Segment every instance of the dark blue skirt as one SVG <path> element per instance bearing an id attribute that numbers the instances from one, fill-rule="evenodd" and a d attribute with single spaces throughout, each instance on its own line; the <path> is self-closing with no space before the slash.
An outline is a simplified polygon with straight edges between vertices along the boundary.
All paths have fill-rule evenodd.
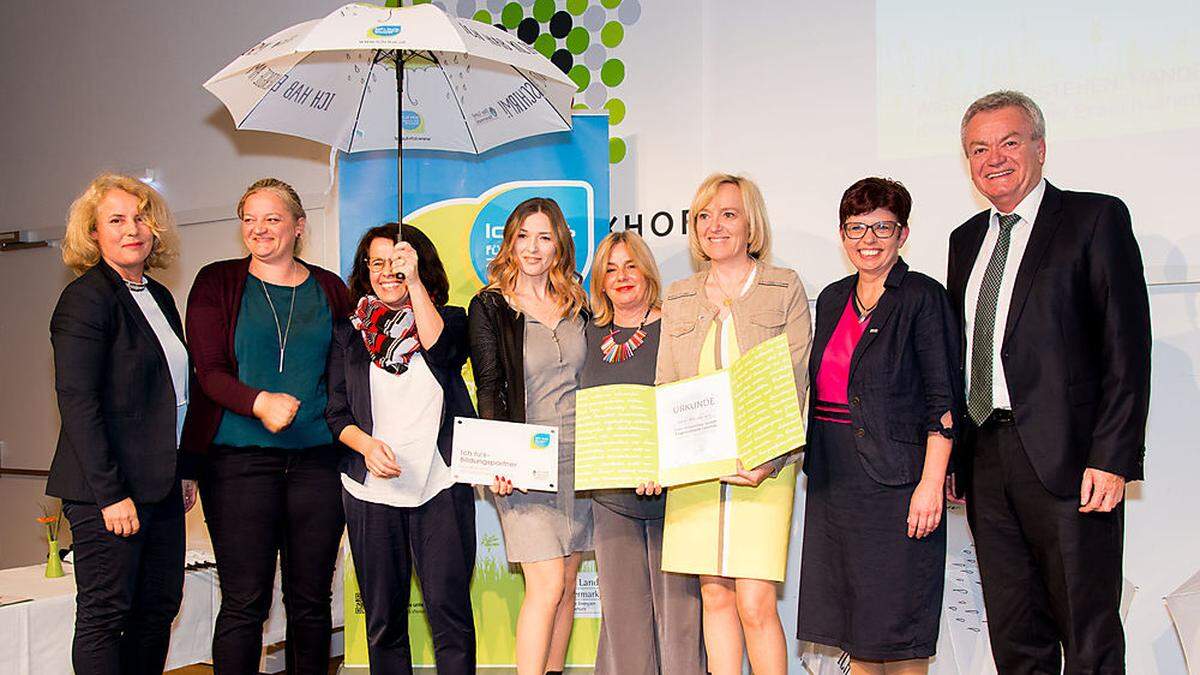
<path id="1" fill-rule="evenodd" d="M 838 647 L 857 659 L 886 661 L 929 657 L 935 654 L 942 601 L 946 547 L 945 519 L 934 532 L 922 539 L 908 538 L 906 524 L 910 500 L 917 484 L 890 486 L 879 484 L 866 473 L 856 450 L 851 425 L 813 420 L 810 425 L 805 467 L 807 478 L 797 633 L 798 639 Z"/>

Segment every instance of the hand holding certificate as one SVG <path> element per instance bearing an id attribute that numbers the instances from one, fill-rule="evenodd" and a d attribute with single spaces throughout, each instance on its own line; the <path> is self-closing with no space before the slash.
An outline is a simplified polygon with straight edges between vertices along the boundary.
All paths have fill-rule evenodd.
<path id="1" fill-rule="evenodd" d="M 456 482 L 480 485 L 493 485 L 496 476 L 505 476 L 517 489 L 556 492 L 558 480 L 558 431 L 556 427 L 470 418 L 456 417 L 453 440 L 452 477 Z"/>
<path id="2" fill-rule="evenodd" d="M 576 403 L 576 490 L 626 488 L 648 481 L 673 486 L 737 473 L 738 460 L 749 469 L 803 445 L 805 438 L 786 335 L 777 336 L 749 350 L 729 368 L 707 375 L 655 387 L 636 385 L 607 385 L 578 391 Z"/>

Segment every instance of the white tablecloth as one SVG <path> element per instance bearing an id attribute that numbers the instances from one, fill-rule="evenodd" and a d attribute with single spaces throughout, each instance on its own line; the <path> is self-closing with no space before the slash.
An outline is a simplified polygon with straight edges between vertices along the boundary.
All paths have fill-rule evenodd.
<path id="1" fill-rule="evenodd" d="M 64 564 L 66 576 L 56 579 L 45 579 L 43 565 L 0 570 L 0 598 L 31 598 L 26 602 L 0 606 L 0 675 L 60 675 L 71 672 L 71 646 L 74 624 L 75 581 L 71 564 Z M 172 626 L 171 642 L 166 667 L 171 669 L 210 660 L 213 629 L 220 598 L 216 572 L 212 568 L 185 572 L 182 606 Z M 279 574 L 277 573 L 272 609 L 264 631 L 263 645 L 284 641 L 286 621 L 283 608 Z M 331 610 L 335 628 L 343 625 L 342 578 L 341 554 L 334 580 Z"/>

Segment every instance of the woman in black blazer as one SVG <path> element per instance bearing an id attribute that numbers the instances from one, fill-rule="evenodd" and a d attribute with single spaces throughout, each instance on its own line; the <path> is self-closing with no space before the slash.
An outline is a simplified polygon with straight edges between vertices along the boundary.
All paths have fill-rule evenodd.
<path id="1" fill-rule="evenodd" d="M 77 603 L 72 659 L 76 674 L 161 673 L 164 669 L 172 621 L 181 603 L 185 544 L 184 513 L 194 504 L 195 484 L 185 479 L 177 448 L 188 398 L 189 359 L 183 341 L 180 317 L 169 290 L 144 274 L 147 269 L 166 267 L 176 255 L 176 240 L 171 216 L 162 197 L 146 184 L 127 176 L 105 174 L 97 177 L 71 206 L 63 248 L 64 262 L 80 276 L 62 291 L 50 325 L 61 430 L 47 485 L 47 495 L 60 497 L 72 531 Z"/>
<path id="2" fill-rule="evenodd" d="M 371 672 L 412 674 L 408 623 L 411 574 L 414 568 L 420 580 L 423 603 L 432 631 L 437 672 L 458 675 L 475 672 L 475 636 L 469 587 L 475 559 L 474 497 L 470 485 L 455 483 L 450 474 L 454 418 L 476 416 L 461 371 L 467 357 L 467 315 L 461 307 L 447 306 L 449 283 L 434 244 L 416 227 L 391 223 L 366 231 L 358 246 L 349 283 L 351 299 L 357 306 L 348 321 L 338 316 L 330 358 L 326 418 L 333 436 L 350 448 L 341 463 L 342 496 L 355 568 L 365 610 Z"/>
<path id="3" fill-rule="evenodd" d="M 818 297 L 813 355 L 809 367 L 813 386 L 809 409 L 809 433 L 804 468 L 808 478 L 799 600 L 798 638 L 838 647 L 850 653 L 853 673 L 925 673 L 937 641 L 945 560 L 944 487 L 961 394 L 956 375 L 960 340 L 947 295 L 939 282 L 909 269 L 898 253 L 907 238 L 911 198 L 900 182 L 868 177 L 852 185 L 843 196 L 839 212 L 842 244 L 857 273 L 831 284 Z"/>

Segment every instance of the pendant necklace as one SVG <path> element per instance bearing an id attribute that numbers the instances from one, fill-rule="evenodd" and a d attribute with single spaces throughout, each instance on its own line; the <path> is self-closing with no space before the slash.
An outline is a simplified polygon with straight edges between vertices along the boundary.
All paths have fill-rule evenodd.
<path id="1" fill-rule="evenodd" d="M 278 372 L 283 374 L 284 368 L 284 356 L 292 322 L 297 285 L 292 285 L 292 291 L 291 300 L 286 327 L 281 327 L 279 316 L 275 308 L 264 281 L 259 277 L 260 284 L 270 307 L 275 323 L 279 345 L 279 359 Z M 292 271 L 296 268 L 294 260 Z"/>
<path id="2" fill-rule="evenodd" d="M 868 308 L 861 299 L 859 295 L 857 284 L 856 283 L 854 293 L 854 299 L 860 315 L 857 318 L 858 323 L 862 324 L 869 319 L 870 315 L 878 305 L 879 300 L 877 299 L 875 303 Z"/>
<path id="3" fill-rule="evenodd" d="M 603 362 L 610 364 L 620 362 L 630 358 L 633 354 L 643 343 L 646 337 L 644 326 L 651 310 L 648 306 L 646 312 L 633 335 L 625 341 L 619 344 L 615 342 L 614 338 L 619 329 L 613 320 L 613 329 L 602 341 L 600 345 Z"/>
<path id="4" fill-rule="evenodd" d="M 726 291 L 720 279 L 719 275 L 713 275 L 713 273 L 710 269 L 709 275 L 715 280 L 718 287 L 724 298 L 723 303 L 726 308 L 731 308 L 734 300 Z M 753 271 L 752 267 L 751 274 Z"/>

